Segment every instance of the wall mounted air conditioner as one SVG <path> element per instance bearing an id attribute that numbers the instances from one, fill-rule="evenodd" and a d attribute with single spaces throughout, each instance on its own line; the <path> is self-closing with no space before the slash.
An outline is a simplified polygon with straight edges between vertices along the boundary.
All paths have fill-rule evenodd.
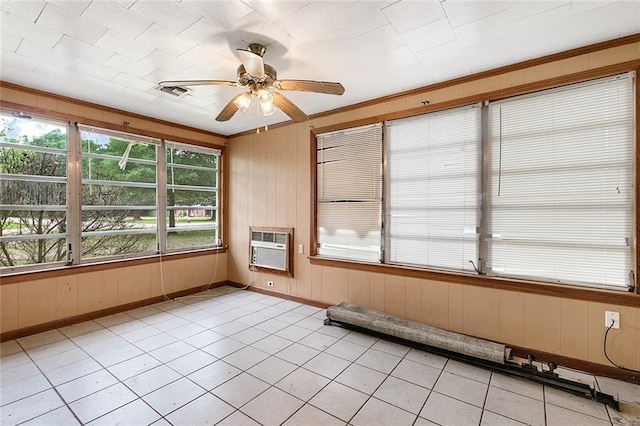
<path id="1" fill-rule="evenodd" d="M 251 235 L 249 259 L 249 263 L 250 267 L 255 267 L 271 269 L 281 271 L 289 271 L 289 265 L 290 233 L 282 231 L 263 230 L 252 228 L 250 233 Z"/>

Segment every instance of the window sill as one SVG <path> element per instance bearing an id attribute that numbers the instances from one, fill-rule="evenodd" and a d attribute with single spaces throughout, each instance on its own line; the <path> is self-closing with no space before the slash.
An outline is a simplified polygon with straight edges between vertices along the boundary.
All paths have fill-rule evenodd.
<path id="1" fill-rule="evenodd" d="M 317 256 L 309 256 L 310 263 L 314 265 L 356 270 L 430 280 L 453 284 L 461 284 L 503 290 L 588 301 L 640 308 L 640 294 L 627 292 L 538 282 L 485 276 L 432 270 L 403 266 L 360 262 L 329 258 Z"/>
<path id="2" fill-rule="evenodd" d="M 227 253 L 227 246 L 217 248 L 169 253 L 160 255 L 156 254 L 148 256 L 113 260 L 99 261 L 77 265 L 65 266 L 58 266 L 46 269 L 28 270 L 4 274 L 0 274 L 0 285 L 5 285 L 18 283 L 26 281 L 56 277 L 89 272 L 107 270 L 152 263 L 157 263 L 161 261 L 168 261 L 207 255 Z"/>

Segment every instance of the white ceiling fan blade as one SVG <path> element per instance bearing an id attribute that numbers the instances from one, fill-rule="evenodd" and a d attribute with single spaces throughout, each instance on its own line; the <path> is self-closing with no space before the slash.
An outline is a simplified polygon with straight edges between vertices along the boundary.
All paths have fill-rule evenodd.
<path id="1" fill-rule="evenodd" d="M 264 68 L 264 63 L 262 57 L 248 50 L 237 49 L 237 53 L 247 73 L 253 77 L 259 79 L 265 77 Z"/>

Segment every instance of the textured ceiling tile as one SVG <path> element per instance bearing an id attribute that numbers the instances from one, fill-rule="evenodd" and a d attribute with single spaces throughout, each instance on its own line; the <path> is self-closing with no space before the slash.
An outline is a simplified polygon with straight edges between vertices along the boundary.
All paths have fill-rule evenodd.
<path id="1" fill-rule="evenodd" d="M 156 50 L 144 58 L 140 62 L 151 65 L 160 70 L 168 73 L 174 76 L 174 77 L 192 66 L 192 65 L 179 60 L 162 52 Z"/>
<path id="2" fill-rule="evenodd" d="M 235 36 L 236 40 L 228 39 L 233 50 L 237 48 L 242 48 L 246 49 L 249 43 L 259 43 L 268 46 L 275 44 L 285 45 L 290 42 L 291 38 L 288 34 L 277 27 L 271 22 L 266 20 L 256 12 L 251 13 L 232 25 L 227 30 L 231 35 Z"/>
<path id="3" fill-rule="evenodd" d="M 54 49 L 58 50 L 85 60 L 95 62 L 101 64 L 111 58 L 115 54 L 94 45 L 87 43 L 65 35 L 55 46 Z"/>
<path id="4" fill-rule="evenodd" d="M 513 21 L 536 15 L 548 11 L 565 6 L 570 6 L 571 2 L 570 0 L 561 0 L 557 1 L 531 1 L 507 2 L 507 11 L 510 21 Z"/>
<path id="5" fill-rule="evenodd" d="M 102 80 L 110 80 L 116 76 L 119 72 L 108 67 L 92 62 L 77 59 L 68 67 L 70 72 L 74 74 L 78 77 L 87 76 L 95 78 Z"/>
<path id="6" fill-rule="evenodd" d="M 28 40 L 24 40 L 20 45 L 17 51 L 18 54 L 37 60 L 55 65 L 62 68 L 67 68 L 73 63 L 75 59 L 74 57 L 63 52 L 54 50 L 37 43 L 32 42 Z"/>
<path id="7" fill-rule="evenodd" d="M 281 0 L 275 1 L 253 0 L 245 0 L 243 2 L 270 21 L 274 22 L 283 18 L 306 6 L 308 3 L 302 0 Z"/>
<path id="8" fill-rule="evenodd" d="M 303 43 L 331 39 L 342 35 L 334 25 L 312 5 L 308 5 L 303 8 L 282 19 L 276 23 L 277 26 L 296 40 Z M 304 25 L 299 24 L 304 21 Z"/>
<path id="9" fill-rule="evenodd" d="M 48 47 L 52 47 L 62 38 L 63 34 L 60 32 L 38 25 L 19 17 L 3 11 L 0 14 L 0 26 L 3 32 L 12 34 Z"/>
<path id="10" fill-rule="evenodd" d="M 10 33 L 0 32 L 0 45 L 2 49 L 11 52 L 15 52 L 23 38 L 16 35 Z"/>
<path id="11" fill-rule="evenodd" d="M 447 19 L 442 19 L 417 28 L 401 35 L 402 37 L 413 52 L 417 52 L 446 43 L 455 39 L 455 35 Z"/>
<path id="12" fill-rule="evenodd" d="M 12 71 L 22 70 L 24 72 L 33 72 L 37 68 L 40 63 L 39 59 L 30 58 L 13 52 L 6 51 L 2 53 L 2 60 L 0 63 L 0 73 L 5 79 L 5 72 L 10 72 L 9 68 L 12 68 L 11 72 Z"/>
<path id="13" fill-rule="evenodd" d="M 170 30 L 157 24 L 154 24 L 135 39 L 138 41 L 153 47 L 171 56 L 176 57 L 188 51 L 197 45 L 194 40 L 181 36 Z"/>
<path id="14" fill-rule="evenodd" d="M 139 61 L 140 60 L 151 53 L 154 49 L 153 48 L 133 40 L 115 31 L 108 30 L 95 44 L 97 46 L 109 51 L 119 54 L 133 60 Z"/>
<path id="15" fill-rule="evenodd" d="M 72 13 L 77 16 L 80 16 L 93 0 L 47 0 L 47 2 L 55 5 L 60 8 Z"/>
<path id="16" fill-rule="evenodd" d="M 225 68 L 235 69 L 239 64 L 239 60 L 230 53 L 217 53 L 201 46 L 195 46 L 195 47 L 177 58 L 188 62 L 197 66 L 200 74 L 191 76 L 192 79 L 226 79 L 235 80 L 235 74 L 226 76 L 214 74 L 217 70 Z"/>
<path id="17" fill-rule="evenodd" d="M 450 62 L 457 61 L 465 58 L 464 57 L 462 50 L 459 46 L 456 40 L 445 43 L 438 46 L 423 50 L 415 54 L 419 61 L 427 68 Z"/>
<path id="18" fill-rule="evenodd" d="M 353 45 L 366 54 L 377 55 L 383 52 L 387 52 L 405 46 L 405 42 L 398 34 L 395 30 L 392 25 L 389 24 L 349 40 Z"/>
<path id="19" fill-rule="evenodd" d="M 570 14 L 566 29 L 566 36 L 564 40 L 564 47 L 568 49 L 582 46 L 594 43 L 600 40 L 604 40 L 616 38 L 620 36 L 620 27 L 602 25 L 602 22 L 619 22 L 621 17 L 631 15 L 636 5 L 631 1 L 620 1 L 608 3 L 604 6 L 577 14 Z M 636 22 L 636 28 L 640 27 L 640 22 Z"/>
<path id="20" fill-rule="evenodd" d="M 453 29 L 460 46 L 463 47 L 471 46 L 485 41 L 509 34 L 509 25 L 506 10 L 455 28 Z"/>
<path id="21" fill-rule="evenodd" d="M 567 5 L 548 10 L 534 15 L 530 15 L 520 19 L 514 20 L 509 23 L 512 39 L 515 40 L 531 38 L 537 35 L 544 35 L 552 33 L 557 35 L 563 33 L 567 24 L 570 5 Z"/>
<path id="22" fill-rule="evenodd" d="M 242 2 L 234 1 L 220 1 L 215 4 L 214 8 L 209 0 L 183 0 L 181 4 L 204 17 L 209 19 L 215 22 L 224 28 L 228 27 L 253 12 L 251 8 Z"/>
<path id="23" fill-rule="evenodd" d="M 328 17 L 333 21 L 335 26 L 347 37 L 352 38 L 388 24 L 388 20 L 380 10 L 375 7 L 374 3 L 361 2 L 335 12 Z"/>
<path id="24" fill-rule="evenodd" d="M 237 40 L 230 35 L 225 33 L 224 29 L 217 23 L 205 18 L 202 18 L 180 33 L 181 36 L 194 41 L 201 45 L 217 52 L 229 49 L 229 39 Z"/>
<path id="25" fill-rule="evenodd" d="M 476 73 L 513 64 L 514 64 L 512 43 L 508 37 L 503 37 L 490 40 L 467 47 L 462 49 L 468 65 L 472 73 Z"/>
<path id="26" fill-rule="evenodd" d="M 129 74 L 124 72 L 120 72 L 115 76 L 110 79 L 112 82 L 125 87 L 131 88 L 137 91 L 141 91 L 143 92 L 152 89 L 156 86 L 154 83 L 135 77 Z"/>
<path id="27" fill-rule="evenodd" d="M 448 0 L 442 3 L 447 17 L 454 28 L 489 16 L 506 10 L 506 4 L 505 0 L 491 0 L 479 1 L 457 0 Z"/>
<path id="28" fill-rule="evenodd" d="M 92 22 L 81 18 L 65 10 L 51 4 L 47 4 L 37 21 L 38 24 L 81 40 L 91 44 L 98 40 L 102 34 L 106 32 L 106 27 L 96 22 Z"/>
<path id="29" fill-rule="evenodd" d="M 0 10 L 10 13 L 10 14 L 24 19 L 32 23 L 35 22 L 45 6 L 45 2 L 43 0 L 21 1 L 4 1 L 0 1 Z"/>
<path id="30" fill-rule="evenodd" d="M 200 15 L 185 7 L 180 4 L 173 1 L 141 0 L 132 5 L 130 10 L 178 33 L 182 31 L 200 19 Z M 216 3 L 210 3 L 210 7 L 216 7 Z"/>
<path id="31" fill-rule="evenodd" d="M 426 66 L 427 73 L 433 78 L 434 82 L 442 82 L 451 80 L 460 77 L 466 76 L 472 74 L 465 59 L 455 59 L 455 60 L 431 66 Z"/>
<path id="32" fill-rule="evenodd" d="M 441 4 L 439 0 L 427 0 L 423 1 L 403 1 L 395 3 L 381 10 L 399 34 L 412 30 L 421 26 L 445 17 Z"/>
<path id="33" fill-rule="evenodd" d="M 347 8 L 357 3 L 357 1 L 351 1 L 347 0 L 341 1 L 327 0 L 321 0 L 317 1 L 315 0 L 309 1 L 319 12 L 325 16 L 328 16 L 339 11 Z"/>
<path id="34" fill-rule="evenodd" d="M 126 70 L 126 72 L 136 77 L 141 78 L 147 75 L 154 70 L 154 67 L 151 65 L 141 63 L 120 55 L 116 54 L 103 64 L 115 70 Z"/>
<path id="35" fill-rule="evenodd" d="M 82 17 L 90 20 L 106 27 L 125 36 L 133 39 L 139 35 L 153 23 L 151 21 L 129 10 L 114 3 L 105 1 L 93 1 L 87 9 L 83 12 Z"/>

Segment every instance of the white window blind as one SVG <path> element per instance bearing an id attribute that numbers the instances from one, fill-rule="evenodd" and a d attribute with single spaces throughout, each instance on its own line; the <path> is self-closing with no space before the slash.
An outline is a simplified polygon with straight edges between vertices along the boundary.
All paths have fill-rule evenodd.
<path id="1" fill-rule="evenodd" d="M 388 148 L 386 198 L 386 262 L 427 266 L 441 269 L 474 270 L 469 260 L 476 262 L 478 258 L 478 244 L 480 172 L 481 130 L 481 110 L 479 105 L 429 114 L 385 123 L 385 139 Z"/>
<path id="2" fill-rule="evenodd" d="M 318 254 L 347 259 L 376 262 L 380 261 L 381 232 L 382 180 L 382 136 L 381 123 L 342 131 L 317 135 L 317 200 Z"/>
<path id="3" fill-rule="evenodd" d="M 632 225 L 632 200 L 634 137 L 633 79 L 627 75 L 567 87 L 535 95 L 489 104 L 489 168 L 488 211 L 489 217 L 488 274 L 530 278 L 553 282 L 600 286 L 627 287 L 632 266 L 631 247 Z"/>

